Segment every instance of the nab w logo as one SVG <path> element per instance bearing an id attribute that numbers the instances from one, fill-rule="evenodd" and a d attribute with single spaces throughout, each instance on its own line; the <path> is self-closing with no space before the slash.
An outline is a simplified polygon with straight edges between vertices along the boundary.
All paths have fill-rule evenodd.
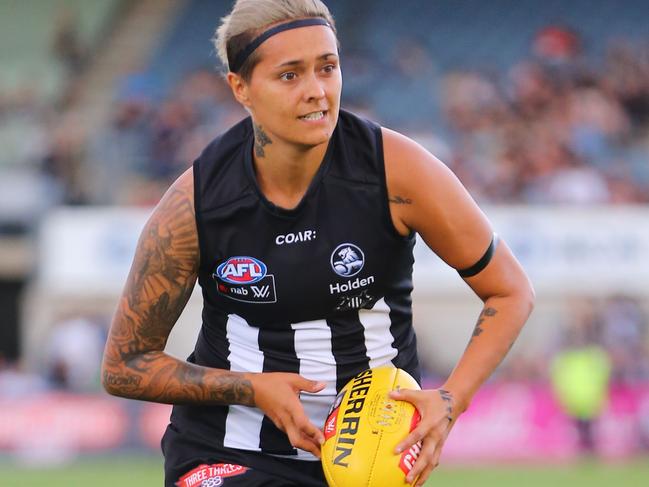
<path id="1" fill-rule="evenodd" d="M 257 286 L 253 285 L 251 286 L 250 286 L 253 293 L 253 296 L 257 298 L 267 298 L 270 294 L 270 286 L 267 285 L 263 286 Z"/>

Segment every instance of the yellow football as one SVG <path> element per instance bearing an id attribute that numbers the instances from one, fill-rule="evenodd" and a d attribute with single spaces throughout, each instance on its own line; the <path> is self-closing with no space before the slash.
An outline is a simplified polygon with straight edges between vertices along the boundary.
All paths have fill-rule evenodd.
<path id="1" fill-rule="evenodd" d="M 391 487 L 407 485 L 404 477 L 412 468 L 420 450 L 420 445 L 415 445 L 401 454 L 395 454 L 395 446 L 408 435 L 420 420 L 419 412 L 409 402 L 392 400 L 387 396 L 390 391 L 398 389 L 420 389 L 415 379 L 403 370 L 392 367 L 381 367 L 363 371 L 349 381 L 336 397 L 324 426 L 325 443 L 322 447 L 322 463 L 325 476 L 330 487 Z"/>

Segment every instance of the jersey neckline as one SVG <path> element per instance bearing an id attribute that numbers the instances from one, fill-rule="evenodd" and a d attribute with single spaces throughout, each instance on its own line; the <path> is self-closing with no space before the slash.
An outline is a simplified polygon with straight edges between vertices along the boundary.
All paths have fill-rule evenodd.
<path id="1" fill-rule="evenodd" d="M 269 211 L 275 215 L 289 217 L 299 214 L 309 198 L 316 190 L 323 178 L 330 164 L 333 155 L 334 139 L 338 126 L 337 124 L 328 142 L 327 148 L 323 158 L 308 188 L 297 205 L 293 208 L 289 209 L 279 206 L 268 200 L 261 190 L 258 183 L 255 173 L 252 154 L 254 142 L 254 133 L 250 128 L 250 135 L 245 146 L 244 164 L 246 173 L 256 194 L 260 200 Z"/>

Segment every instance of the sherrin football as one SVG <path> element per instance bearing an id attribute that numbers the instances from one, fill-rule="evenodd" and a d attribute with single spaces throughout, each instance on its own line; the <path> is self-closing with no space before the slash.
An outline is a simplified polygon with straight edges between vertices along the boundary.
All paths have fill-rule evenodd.
<path id="1" fill-rule="evenodd" d="M 330 487 L 391 487 L 407 485 L 404 477 L 412 468 L 420 450 L 419 444 L 400 454 L 395 454 L 395 448 L 420 421 L 419 413 L 411 403 L 389 399 L 388 392 L 398 389 L 420 389 L 415 379 L 403 370 L 392 367 L 381 367 L 363 371 L 349 381 L 336 397 L 324 426 L 325 442 L 322 447 L 321 454 L 324 473 Z"/>

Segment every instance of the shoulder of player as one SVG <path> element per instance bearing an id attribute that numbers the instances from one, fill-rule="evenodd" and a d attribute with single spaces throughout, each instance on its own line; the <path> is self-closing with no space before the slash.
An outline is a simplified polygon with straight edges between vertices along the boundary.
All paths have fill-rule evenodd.
<path id="1" fill-rule="evenodd" d="M 482 254 L 491 237 L 491 227 L 487 219 L 458 179 L 449 168 L 418 144 L 409 138 L 388 129 L 383 129 L 384 141 L 384 152 L 387 186 L 391 214 L 396 227 L 402 231 L 404 227 L 420 234 L 429 247 L 454 268 L 464 268 L 473 264 Z"/>
<path id="2" fill-rule="evenodd" d="M 176 254 L 193 267 L 198 260 L 199 248 L 194 206 L 193 171 L 190 167 L 171 185 L 153 211 L 143 232 L 143 237 L 148 237 L 165 246 L 165 252 L 169 254 Z"/>
<path id="3" fill-rule="evenodd" d="M 154 213 L 176 212 L 180 206 L 191 208 L 190 215 L 194 218 L 194 185 L 193 168 L 190 167 L 174 181 L 165 193 L 156 207 Z M 184 211 L 179 214 L 175 213 L 177 217 L 186 216 Z"/>
<path id="4" fill-rule="evenodd" d="M 447 166 L 415 141 L 404 135 L 392 130 L 382 127 L 383 151 L 388 192 L 391 200 L 397 196 L 404 200 L 413 199 L 420 193 L 428 193 L 434 192 L 441 196 L 449 185 L 454 186 L 460 183 Z"/>

